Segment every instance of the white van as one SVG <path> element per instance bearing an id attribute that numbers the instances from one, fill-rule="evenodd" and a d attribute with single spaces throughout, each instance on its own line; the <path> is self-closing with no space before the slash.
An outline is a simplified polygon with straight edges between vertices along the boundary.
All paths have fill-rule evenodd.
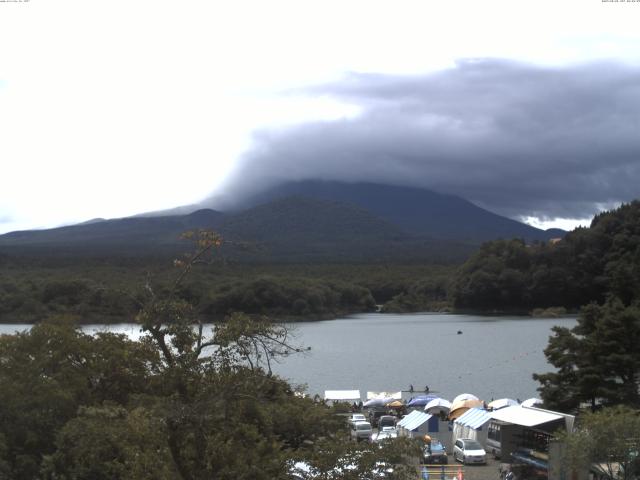
<path id="1" fill-rule="evenodd" d="M 365 421 L 359 421 L 357 422 L 351 423 L 351 429 L 350 427 L 351 434 L 351 438 L 357 440 L 365 440 L 370 441 L 373 433 L 372 427 L 370 423 Z"/>

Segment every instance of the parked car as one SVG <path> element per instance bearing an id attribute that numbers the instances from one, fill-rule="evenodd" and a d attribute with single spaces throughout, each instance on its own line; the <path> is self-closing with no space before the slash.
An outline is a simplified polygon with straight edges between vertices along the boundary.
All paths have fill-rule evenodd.
<path id="1" fill-rule="evenodd" d="M 377 443 L 387 439 L 392 439 L 398 437 L 398 433 L 395 427 L 386 426 L 381 428 L 378 432 L 373 438 L 373 441 Z"/>
<path id="2" fill-rule="evenodd" d="M 430 445 L 425 445 L 423 454 L 424 464 L 448 464 L 448 457 L 445 448 L 439 440 L 432 439 Z"/>
<path id="3" fill-rule="evenodd" d="M 387 411 L 385 410 L 370 410 L 368 414 L 368 420 L 374 428 L 378 426 L 378 420 L 383 416 L 387 416 Z"/>
<path id="4" fill-rule="evenodd" d="M 391 415 L 384 415 L 379 417 L 377 424 L 378 428 L 381 429 L 384 427 L 395 427 L 396 423 L 396 417 L 395 417 Z"/>
<path id="5" fill-rule="evenodd" d="M 358 421 L 367 421 L 366 415 L 358 413 L 354 413 L 349 415 L 348 420 L 349 423 L 354 423 Z"/>
<path id="6" fill-rule="evenodd" d="M 454 460 L 462 462 L 464 464 L 486 464 L 487 459 L 487 455 L 485 450 L 478 442 L 472 439 L 457 439 L 454 445 L 453 452 Z"/>
<path id="7" fill-rule="evenodd" d="M 371 440 L 372 435 L 373 431 L 372 427 L 370 423 L 365 421 L 359 421 L 351 424 L 350 430 L 351 434 L 351 438 L 359 441 L 362 440 Z"/>

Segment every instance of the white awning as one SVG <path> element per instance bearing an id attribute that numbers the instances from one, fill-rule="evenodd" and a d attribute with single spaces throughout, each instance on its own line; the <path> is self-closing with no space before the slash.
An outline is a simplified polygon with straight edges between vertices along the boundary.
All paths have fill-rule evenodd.
<path id="1" fill-rule="evenodd" d="M 376 392 L 368 391 L 366 396 L 367 400 L 380 398 L 387 399 L 387 398 L 400 400 L 401 398 L 402 400 L 402 393 L 401 391 L 392 393 L 393 392 Z"/>
<path id="2" fill-rule="evenodd" d="M 521 405 L 527 407 L 531 407 L 536 405 L 537 404 L 541 405 L 543 402 L 542 400 L 538 398 L 532 397 L 521 402 Z"/>
<path id="3" fill-rule="evenodd" d="M 418 428 L 429 420 L 433 416 L 417 410 L 414 410 L 398 422 L 397 426 L 401 427 L 407 430 L 412 431 Z"/>
<path id="4" fill-rule="evenodd" d="M 339 401 L 361 401 L 360 390 L 326 390 L 324 396 L 324 400 Z"/>
<path id="5" fill-rule="evenodd" d="M 564 415 L 544 410 L 528 407 L 524 407 L 518 405 L 503 408 L 499 410 L 490 413 L 491 418 L 513 424 L 531 427 L 557 420 L 564 420 Z"/>

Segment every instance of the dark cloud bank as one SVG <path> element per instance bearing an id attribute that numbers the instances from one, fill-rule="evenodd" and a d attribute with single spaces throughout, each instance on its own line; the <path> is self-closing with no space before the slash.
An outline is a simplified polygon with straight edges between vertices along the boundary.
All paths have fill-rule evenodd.
<path id="1" fill-rule="evenodd" d="M 378 182 L 397 185 L 419 186 L 445 193 L 457 194 L 491 210 L 511 217 L 534 216 L 541 218 L 588 218 L 599 210 L 640 196 L 640 69 L 608 62 L 560 68 L 545 68 L 499 60 L 460 61 L 455 68 L 424 76 L 403 76 L 352 74 L 341 82 L 313 88 L 310 93 L 330 96 L 362 107 L 362 113 L 356 118 L 304 124 L 290 128 L 256 132 L 253 147 L 240 162 L 224 189 L 226 193 L 256 191 L 284 181 L 311 179 Z"/>

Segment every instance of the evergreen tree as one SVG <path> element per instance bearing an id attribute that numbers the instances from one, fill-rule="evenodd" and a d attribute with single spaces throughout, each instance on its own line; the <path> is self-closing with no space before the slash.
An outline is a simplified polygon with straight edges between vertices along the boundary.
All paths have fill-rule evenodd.
<path id="1" fill-rule="evenodd" d="M 517 240 L 498 240 L 484 244 L 457 272 L 451 284 L 450 295 L 455 308 L 486 310 L 517 310 L 526 311 L 533 308 L 564 307 L 573 311 L 591 302 L 602 304 L 610 296 L 618 297 L 626 306 L 640 300 L 640 201 L 634 201 L 617 209 L 597 215 L 589 228 L 579 228 L 569 233 L 557 244 L 540 243 L 529 245 Z"/>
<path id="2" fill-rule="evenodd" d="M 554 327 L 554 332 L 545 351 L 548 361 L 558 370 L 554 372 L 534 375 L 534 379 L 541 383 L 539 390 L 546 405 L 563 411 L 576 410 L 581 404 L 588 403 L 593 411 L 600 405 L 623 405 L 640 407 L 640 322 L 640 308 L 633 306 L 626 306 L 616 297 L 602 306 L 591 304 L 583 308 L 577 324 L 574 328 Z"/>

